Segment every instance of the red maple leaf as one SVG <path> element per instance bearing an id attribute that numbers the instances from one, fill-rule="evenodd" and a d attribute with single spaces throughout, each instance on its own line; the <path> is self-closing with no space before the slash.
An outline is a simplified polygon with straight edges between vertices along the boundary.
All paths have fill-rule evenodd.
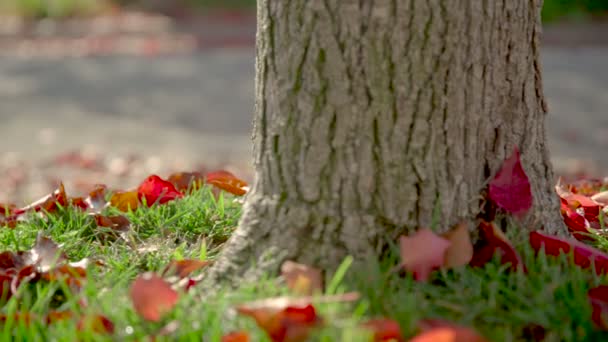
<path id="1" fill-rule="evenodd" d="M 512 156 L 505 160 L 501 168 L 489 184 L 489 198 L 501 208 L 508 212 L 517 216 L 524 215 L 532 205 L 532 194 L 529 180 L 521 164 L 519 151 L 516 146 Z"/>

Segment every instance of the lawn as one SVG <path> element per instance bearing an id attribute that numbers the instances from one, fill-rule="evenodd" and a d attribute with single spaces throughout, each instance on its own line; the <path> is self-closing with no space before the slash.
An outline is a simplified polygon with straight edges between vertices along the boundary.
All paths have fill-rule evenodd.
<path id="1" fill-rule="evenodd" d="M 425 262 L 408 267 L 397 243 L 380 259 L 363 261 L 347 258 L 338 270 L 326 278 L 322 290 L 312 297 L 296 297 L 312 283 L 312 276 L 295 286 L 286 273 L 281 278 L 271 274 L 254 283 L 242 284 L 238 289 L 226 288 L 213 293 L 201 293 L 198 283 L 205 272 L 206 263 L 214 260 L 237 224 L 241 210 L 241 195 L 246 191 L 245 184 L 232 175 L 219 171 L 216 178 L 199 176 L 193 184 L 188 174 L 170 178 L 174 185 L 154 176 L 145 180 L 136 192 L 113 193 L 100 187 L 85 199 L 71 198 L 61 189 L 23 210 L 6 207 L 0 217 L 6 226 L 0 230 L 0 276 L 4 296 L 0 308 L 3 336 L 13 336 L 15 340 L 65 340 L 67 336 L 84 341 L 141 340 L 151 336 L 157 340 L 218 341 L 298 341 L 292 333 L 304 327 L 312 341 L 389 341 L 392 335 L 409 339 L 419 334 L 446 331 L 465 335 L 461 341 L 471 341 L 469 334 L 479 334 L 489 341 L 509 341 L 530 340 L 596 341 L 608 339 L 605 320 L 594 314 L 589 298 L 592 287 L 606 293 L 600 285 L 608 283 L 606 277 L 608 256 L 587 246 L 583 252 L 596 252 L 596 265 L 587 263 L 589 256 L 561 254 L 557 257 L 538 251 L 513 219 L 507 237 L 492 233 L 484 238 L 496 256 L 475 252 L 469 266 L 435 268 Z M 248 302 L 269 299 L 282 310 L 274 321 L 264 323 L 260 317 L 274 306 L 266 304 L 257 309 Z M 578 187 L 579 194 L 560 192 L 567 203 L 586 209 L 596 205 L 580 200 L 589 187 Z M 580 238 L 601 249 L 608 247 L 608 240 L 600 234 L 579 233 Z M 288 295 L 295 298 L 283 305 L 274 297 Z M 606 310 L 606 297 L 599 297 L 600 313 Z M 430 272 L 428 278 L 421 275 L 427 265 Z M 56 263 L 58 250 L 64 253 Z M 439 341 L 427 336 L 426 341 Z M 271 340 L 264 329 L 274 336 Z"/>

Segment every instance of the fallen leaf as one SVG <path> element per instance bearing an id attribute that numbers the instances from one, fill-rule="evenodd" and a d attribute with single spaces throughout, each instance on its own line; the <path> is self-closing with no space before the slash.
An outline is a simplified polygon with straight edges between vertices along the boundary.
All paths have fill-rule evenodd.
<path id="1" fill-rule="evenodd" d="M 203 173 L 196 171 L 192 172 L 180 172 L 174 173 L 169 176 L 168 181 L 174 185 L 176 189 L 184 193 L 188 191 L 199 189 L 205 182 L 205 176 Z"/>
<path id="2" fill-rule="evenodd" d="M 265 331 L 273 342 L 292 342 L 305 341 L 308 337 L 311 329 L 320 326 L 322 321 L 317 315 L 315 308 L 310 303 L 302 306 L 293 305 L 289 305 L 282 308 L 270 307 L 258 307 L 250 308 L 243 305 L 236 310 L 241 314 L 252 317 L 256 322 L 259 327 Z"/>
<path id="3" fill-rule="evenodd" d="M 322 292 L 323 288 L 321 270 L 305 265 L 293 262 L 294 261 L 285 261 L 281 267 L 281 275 L 285 281 L 288 288 L 298 294 L 307 295 L 311 295 L 316 292 Z"/>
<path id="4" fill-rule="evenodd" d="M 110 199 L 110 205 L 114 207 L 123 212 L 128 212 L 128 211 L 137 209 L 139 205 L 139 201 L 138 194 L 137 190 L 133 190 L 129 191 L 117 191 L 113 193 Z"/>
<path id="5" fill-rule="evenodd" d="M 450 243 L 448 240 L 437 235 L 429 229 L 424 228 L 419 230 L 410 236 L 400 236 L 400 247 L 401 265 L 407 271 L 413 273 L 414 279 L 418 281 L 427 281 L 432 271 L 444 265 L 445 255 Z"/>
<path id="6" fill-rule="evenodd" d="M 592 200 L 605 206 L 608 206 L 608 191 L 602 191 L 604 192 L 600 192 L 592 196 L 591 197 Z"/>
<path id="7" fill-rule="evenodd" d="M 98 213 L 102 211 L 108 204 L 106 200 L 106 196 L 107 188 L 105 185 L 100 184 L 96 184 L 93 190 L 90 191 L 88 197 L 84 200 L 88 207 L 87 209 L 89 212 Z"/>
<path id="8" fill-rule="evenodd" d="M 419 334 L 410 340 L 410 342 L 487 342 L 487 340 L 472 329 L 463 327 L 453 328 L 455 327 L 437 327 Z"/>
<path id="9" fill-rule="evenodd" d="M 464 222 L 459 224 L 451 230 L 443 234 L 442 237 L 449 241 L 450 244 L 445 253 L 443 266 L 447 268 L 451 268 L 463 266 L 469 264 L 473 256 L 473 248 L 467 223 Z"/>
<path id="10" fill-rule="evenodd" d="M 570 207 L 563 201 L 561 203 L 561 212 L 564 222 L 574 237 L 580 240 L 588 240 L 592 238 L 589 235 L 592 231 L 589 221 L 582 215 L 581 215 L 575 210 Z"/>
<path id="11" fill-rule="evenodd" d="M 390 341 L 401 342 L 406 340 L 403 337 L 399 323 L 394 320 L 385 318 L 378 318 L 369 320 L 361 324 L 362 327 L 369 330 L 373 333 L 373 342 L 386 342 Z"/>
<path id="12" fill-rule="evenodd" d="M 505 160 L 501 168 L 489 184 L 489 198 L 501 208 L 509 213 L 520 216 L 526 213 L 532 205 L 532 194 L 529 180 L 522 166 L 520 159 L 520 154 L 518 148 L 516 147 L 511 157 Z"/>
<path id="13" fill-rule="evenodd" d="M 131 286 L 130 292 L 130 296 L 136 311 L 140 316 L 146 320 L 151 321 L 158 322 L 164 314 L 170 311 L 177 302 L 178 298 L 178 293 L 166 282 L 155 274 L 148 272 L 137 277 Z"/>
<path id="14" fill-rule="evenodd" d="M 238 196 L 243 196 L 246 192 L 244 187 L 248 186 L 246 182 L 238 178 L 230 172 L 223 170 L 207 173 L 206 178 L 206 182 L 218 188 Z"/>
<path id="15" fill-rule="evenodd" d="M 249 342 L 250 340 L 249 334 L 245 331 L 235 331 L 222 336 L 221 342 Z"/>
<path id="16" fill-rule="evenodd" d="M 277 297 L 254 301 L 236 307 L 236 311 L 241 314 L 251 317 L 255 320 L 259 327 L 266 332 L 273 342 L 293 342 L 304 341 L 308 336 L 311 329 L 321 326 L 323 321 L 316 313 L 314 306 L 312 305 L 313 297 L 309 296 L 295 298 L 289 297 Z M 315 303 L 325 303 L 348 302 L 354 301 L 360 298 L 358 293 L 352 292 L 330 296 L 327 295 L 314 297 Z"/>
<path id="17" fill-rule="evenodd" d="M 148 208 L 156 203 L 161 204 L 183 197 L 183 194 L 176 189 L 173 184 L 163 179 L 156 175 L 151 175 L 141 183 L 137 190 L 139 200 L 142 202 L 144 198 Z"/>
<path id="18" fill-rule="evenodd" d="M 186 278 L 192 273 L 205 267 L 211 264 L 211 262 L 192 259 L 187 259 L 185 260 L 172 260 L 165 268 L 162 273 L 162 277 L 163 276 L 175 275 L 180 278 Z"/>
<path id="19" fill-rule="evenodd" d="M 60 250 L 58 245 L 55 242 L 39 233 L 37 236 L 36 243 L 30 252 L 32 256 L 32 264 L 35 264 L 41 272 L 46 272 L 56 265 L 68 261 L 67 255 Z"/>
<path id="20" fill-rule="evenodd" d="M 113 334 L 115 330 L 114 323 L 108 318 L 102 315 L 97 314 L 95 315 L 86 315 L 80 319 L 77 325 L 77 330 L 85 332 L 94 332 L 98 334 Z"/>
<path id="21" fill-rule="evenodd" d="M 573 261 L 575 265 L 586 269 L 594 267 L 596 274 L 600 275 L 608 273 L 608 255 L 590 246 L 578 241 L 570 239 L 563 239 L 555 236 L 547 235 L 537 231 L 534 231 L 529 233 L 529 242 L 532 248 L 537 252 L 543 250 L 546 255 L 557 256 L 563 253 L 566 254 L 573 253 Z"/>
<path id="22" fill-rule="evenodd" d="M 588 290 L 588 298 L 591 304 L 592 308 L 592 320 L 600 329 L 604 330 L 608 330 L 608 285 L 602 285 Z"/>
<path id="23" fill-rule="evenodd" d="M 44 211 L 50 213 L 56 212 L 59 207 L 67 207 L 69 203 L 68 197 L 67 197 L 63 183 L 60 182 L 58 188 L 50 194 L 45 196 L 22 208 L 18 209 L 14 211 L 14 215 L 20 215 L 28 211 Z"/>
<path id="24" fill-rule="evenodd" d="M 105 234 L 99 238 L 103 241 L 108 237 L 111 239 L 115 239 L 120 236 L 122 236 L 130 230 L 131 224 L 130 220 L 126 216 L 120 215 L 110 216 L 106 216 L 98 214 L 93 215 L 93 216 L 98 227 L 106 228 L 106 231 L 102 232 Z"/>
<path id="25" fill-rule="evenodd" d="M 484 239 L 480 242 L 480 246 L 475 248 L 473 256 L 469 265 L 473 267 L 482 267 L 493 259 L 496 254 L 499 254 L 501 264 L 510 264 L 510 269 L 515 270 L 522 270 L 526 273 L 526 269 L 520 256 L 499 228 L 493 223 L 482 221 L 479 226 L 481 238 Z"/>

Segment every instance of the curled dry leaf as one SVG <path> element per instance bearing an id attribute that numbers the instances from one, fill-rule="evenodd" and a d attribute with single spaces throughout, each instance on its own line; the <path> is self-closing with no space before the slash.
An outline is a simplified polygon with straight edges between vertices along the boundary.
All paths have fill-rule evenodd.
<path id="1" fill-rule="evenodd" d="M 587 269 L 593 266 L 596 274 L 600 275 L 608 273 L 608 254 L 602 252 L 590 246 L 578 241 L 570 239 L 563 239 L 555 236 L 547 235 L 533 230 L 529 235 L 529 242 L 532 248 L 537 252 L 544 251 L 545 255 L 558 256 L 563 253 L 567 254 L 572 252 L 574 265 Z"/>
<path id="2" fill-rule="evenodd" d="M 316 292 L 322 292 L 323 288 L 321 270 L 305 265 L 293 262 L 294 261 L 286 261 L 281 267 L 281 275 L 285 281 L 289 289 L 298 294 L 307 295 L 311 295 Z"/>
<path id="3" fill-rule="evenodd" d="M 158 322 L 164 314 L 172 310 L 178 299 L 178 293 L 172 289 L 170 285 L 154 273 L 148 272 L 137 277 L 131 286 L 130 295 L 132 302 L 137 313 L 146 320 L 151 321 Z"/>
<path id="4" fill-rule="evenodd" d="M 206 175 L 206 182 L 212 185 L 217 188 L 231 193 L 235 195 L 240 196 L 244 195 L 246 192 L 245 188 L 248 184 L 244 181 L 238 178 L 230 172 L 223 170 L 211 172 Z"/>
<path id="5" fill-rule="evenodd" d="M 107 188 L 104 184 L 96 184 L 93 189 L 89 192 L 89 196 L 83 201 L 87 204 L 87 211 L 94 213 L 99 213 L 109 204 L 106 200 L 106 196 Z"/>
<path id="6" fill-rule="evenodd" d="M 172 183 L 163 179 L 156 175 L 151 175 L 141 183 L 137 190 L 139 200 L 143 202 L 143 198 L 147 206 L 149 207 L 157 203 L 159 204 L 163 204 L 176 199 L 183 197 L 183 194 L 176 189 Z"/>
<path id="7" fill-rule="evenodd" d="M 472 260 L 469 264 L 474 267 L 482 267 L 493 259 L 494 255 L 498 254 L 500 259 L 500 264 L 510 264 L 510 269 L 515 270 L 520 270 L 527 271 L 520 256 L 499 228 L 493 223 L 482 221 L 479 227 L 482 239 L 480 246 L 475 248 Z"/>
<path id="8" fill-rule="evenodd" d="M 451 268 L 463 266 L 469 264 L 473 256 L 473 248 L 467 223 L 464 222 L 457 225 L 456 227 L 441 236 L 451 242 L 445 253 L 443 266 L 447 268 Z"/>
<path id="9" fill-rule="evenodd" d="M 446 239 L 438 236 L 428 228 L 419 229 L 419 230 L 410 236 L 400 236 L 400 247 L 401 265 L 407 271 L 413 273 L 414 279 L 418 281 L 427 281 L 432 271 L 444 265 L 445 255 L 451 243 Z"/>
<path id="10" fill-rule="evenodd" d="M 221 342 L 249 342 L 250 338 L 249 334 L 245 331 L 235 331 L 222 336 Z"/>
<path id="11" fill-rule="evenodd" d="M 589 235 L 593 230 L 588 220 L 584 216 L 579 214 L 576 210 L 567 205 L 563 200 L 561 203 L 561 212 L 564 222 L 569 230 L 573 235 L 573 236 L 579 240 L 588 240 L 592 238 Z"/>
<path id="12" fill-rule="evenodd" d="M 362 323 L 361 326 L 366 329 L 371 331 L 373 333 L 373 337 L 372 341 L 377 342 L 386 342 L 390 341 L 397 342 L 401 342 L 405 341 L 404 337 L 403 337 L 399 323 L 394 320 L 385 318 L 379 318 L 375 319 L 372 319 Z"/>
<path id="13" fill-rule="evenodd" d="M 608 330 L 608 285 L 601 285 L 597 287 L 591 288 L 588 292 L 588 298 L 591 304 L 592 308 L 592 320 L 596 326 L 603 330 Z"/>
<path id="14" fill-rule="evenodd" d="M 512 155 L 504 161 L 502 167 L 491 181 L 489 185 L 489 191 L 488 195 L 491 200 L 507 212 L 519 216 L 524 214 L 529 210 L 532 205 L 532 194 L 529 180 L 521 164 L 519 149 L 515 147 Z"/>
<path id="15" fill-rule="evenodd" d="M 137 209 L 139 205 L 139 201 L 138 194 L 137 190 L 133 190 L 129 191 L 117 191 L 113 193 L 110 199 L 110 205 L 114 207 L 123 212 L 128 212 L 128 211 Z"/>

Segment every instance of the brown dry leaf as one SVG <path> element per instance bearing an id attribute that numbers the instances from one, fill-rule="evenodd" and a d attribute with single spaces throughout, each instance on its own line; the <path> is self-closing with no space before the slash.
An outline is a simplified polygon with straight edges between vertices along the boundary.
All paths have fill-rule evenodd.
<path id="1" fill-rule="evenodd" d="M 444 260 L 444 267 L 449 268 L 464 266 L 470 262 L 473 256 L 473 248 L 467 223 L 465 222 L 459 224 L 454 228 L 441 236 L 451 242 L 445 253 Z"/>
<path id="2" fill-rule="evenodd" d="M 311 295 L 316 292 L 323 292 L 323 282 L 321 270 L 302 264 L 296 263 L 292 261 L 286 261 L 281 267 L 281 274 L 285 281 L 286 281 L 287 287 L 297 294 L 307 295 Z"/>
<path id="3" fill-rule="evenodd" d="M 130 210 L 135 210 L 139 205 L 138 193 L 137 190 L 131 190 L 129 191 L 117 191 L 113 193 L 110 199 L 110 205 L 114 207 L 123 212 L 127 212 Z"/>

